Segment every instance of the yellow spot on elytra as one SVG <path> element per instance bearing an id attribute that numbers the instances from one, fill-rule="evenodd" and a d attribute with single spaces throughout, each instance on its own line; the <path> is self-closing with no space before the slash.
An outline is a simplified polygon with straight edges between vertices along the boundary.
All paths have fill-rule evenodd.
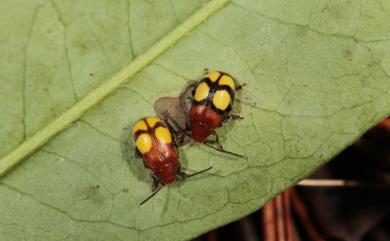
<path id="1" fill-rule="evenodd" d="M 202 82 L 197 86 L 196 91 L 194 97 L 195 100 L 197 101 L 201 101 L 205 99 L 206 99 L 209 94 L 210 89 L 206 82 Z"/>
<path id="2" fill-rule="evenodd" d="M 134 134 L 138 131 L 141 130 L 145 130 L 146 132 L 147 128 L 147 127 L 143 119 L 142 119 L 138 121 L 134 124 L 132 131 L 133 135 Z"/>
<path id="3" fill-rule="evenodd" d="M 155 132 L 155 135 L 159 141 L 165 144 L 168 144 L 172 142 L 172 138 L 170 133 L 168 129 L 164 127 L 158 127 Z"/>
<path id="4" fill-rule="evenodd" d="M 225 90 L 217 90 L 214 95 L 213 100 L 213 104 L 217 109 L 221 110 L 225 110 L 229 105 L 231 101 L 231 98 L 229 92 Z"/>
<path id="5" fill-rule="evenodd" d="M 216 82 L 219 77 L 221 74 L 220 72 L 216 71 L 212 72 L 210 72 L 205 75 L 205 78 L 209 78 L 211 82 Z"/>
<path id="6" fill-rule="evenodd" d="M 227 75 L 223 75 L 220 79 L 218 84 L 221 86 L 228 86 L 233 90 L 235 90 L 235 83 L 233 79 L 229 76 Z"/>
<path id="7" fill-rule="evenodd" d="M 154 127 L 156 123 L 162 121 L 157 117 L 147 117 L 146 120 L 148 124 L 150 127 L 151 128 L 153 128 Z"/>
<path id="8" fill-rule="evenodd" d="M 144 154 L 151 150 L 152 146 L 152 142 L 151 138 L 149 134 L 144 133 L 140 135 L 139 135 L 136 141 L 136 146 L 140 153 Z"/>

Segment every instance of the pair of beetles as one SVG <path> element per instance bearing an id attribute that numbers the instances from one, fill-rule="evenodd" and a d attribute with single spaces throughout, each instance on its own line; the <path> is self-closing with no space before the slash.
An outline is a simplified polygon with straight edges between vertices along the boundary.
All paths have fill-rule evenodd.
<path id="1" fill-rule="evenodd" d="M 226 151 L 220 143 L 215 129 L 220 127 L 228 120 L 241 118 L 240 116 L 230 113 L 235 99 L 235 91 L 241 89 L 243 85 L 238 85 L 235 79 L 228 74 L 220 71 L 212 71 L 205 74 L 202 79 L 189 87 L 192 88 L 190 99 L 191 105 L 188 113 L 186 127 L 182 128 L 168 112 L 164 112 L 162 118 L 154 117 L 148 117 L 138 120 L 134 125 L 132 131 L 136 146 L 136 154 L 143 159 L 145 168 L 150 169 L 153 180 L 153 184 L 152 188 L 154 192 L 146 199 L 139 204 L 142 205 L 151 198 L 164 186 L 204 172 L 209 170 L 213 167 L 191 174 L 181 171 L 178 156 L 178 146 L 181 145 L 185 137 L 189 137 L 196 142 L 204 144 L 219 151 L 231 154 L 237 156 L 241 155 Z M 213 135 L 217 138 L 213 141 L 208 140 L 209 135 Z M 217 148 L 209 143 L 215 143 L 219 146 Z"/>

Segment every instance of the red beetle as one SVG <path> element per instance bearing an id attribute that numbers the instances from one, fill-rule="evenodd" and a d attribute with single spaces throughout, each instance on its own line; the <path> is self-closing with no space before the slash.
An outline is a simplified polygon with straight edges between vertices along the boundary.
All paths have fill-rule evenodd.
<path id="1" fill-rule="evenodd" d="M 184 136 L 188 136 L 197 142 L 202 143 L 217 150 L 242 157 L 241 155 L 223 150 L 223 147 L 219 140 L 218 134 L 215 130 L 223 125 L 223 123 L 231 119 L 242 119 L 242 117 L 238 115 L 229 113 L 231 112 L 235 97 L 235 91 L 241 89 L 243 85 L 237 85 L 235 79 L 228 74 L 220 71 L 212 71 L 214 72 L 209 72 L 199 81 L 191 86 L 192 89 L 191 104 L 189 111 L 186 130 L 181 130 L 182 134 L 182 137 L 177 139 L 184 139 Z M 180 129 L 180 127 L 167 111 L 165 114 L 171 125 L 174 125 L 176 129 Z M 206 140 L 211 135 L 216 135 L 216 140 Z M 208 144 L 218 143 L 219 148 L 217 148 Z"/>
<path id="2" fill-rule="evenodd" d="M 133 133 L 136 146 L 136 154 L 143 159 L 145 167 L 151 170 L 151 176 L 154 180 L 152 188 L 154 193 L 142 202 L 139 204 L 141 205 L 147 201 L 152 197 L 163 187 L 167 184 L 175 183 L 177 180 L 181 180 L 201 173 L 210 170 L 212 167 L 206 169 L 192 174 L 188 174 L 180 170 L 180 165 L 176 145 L 167 126 L 157 117 L 146 117 L 136 122 L 133 127 L 132 132 Z"/>

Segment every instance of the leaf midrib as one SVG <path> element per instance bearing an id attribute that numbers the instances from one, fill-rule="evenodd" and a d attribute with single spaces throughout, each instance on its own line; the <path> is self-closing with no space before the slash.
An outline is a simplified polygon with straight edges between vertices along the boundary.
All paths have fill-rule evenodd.
<path id="1" fill-rule="evenodd" d="M 164 52 L 176 43 L 188 33 L 229 2 L 231 0 L 212 0 L 192 15 L 189 18 L 163 37 L 142 54 L 140 55 L 126 67 L 102 84 L 96 88 L 49 124 L 38 131 L 31 137 L 18 146 L 0 160 L 0 177 L 4 176 L 8 171 L 21 162 L 25 158 L 47 142 L 57 134 L 79 118 L 92 107 L 109 95 L 117 88 L 131 79 L 135 75 L 150 64 L 154 60 Z"/>

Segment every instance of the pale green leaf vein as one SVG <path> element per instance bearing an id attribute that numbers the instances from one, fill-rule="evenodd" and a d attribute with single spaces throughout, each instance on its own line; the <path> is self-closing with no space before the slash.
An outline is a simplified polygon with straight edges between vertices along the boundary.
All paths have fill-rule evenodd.
<path id="1" fill-rule="evenodd" d="M 95 89 L 52 122 L 43 128 L 30 138 L 17 147 L 7 155 L 0 160 L 0 176 L 4 175 L 13 167 L 57 134 L 79 118 L 93 106 L 113 92 L 117 88 L 122 85 L 147 66 L 155 59 L 181 39 L 189 32 L 230 1 L 228 0 L 215 0 L 208 3 L 172 31 L 163 37 L 126 67 L 104 83 Z"/>

